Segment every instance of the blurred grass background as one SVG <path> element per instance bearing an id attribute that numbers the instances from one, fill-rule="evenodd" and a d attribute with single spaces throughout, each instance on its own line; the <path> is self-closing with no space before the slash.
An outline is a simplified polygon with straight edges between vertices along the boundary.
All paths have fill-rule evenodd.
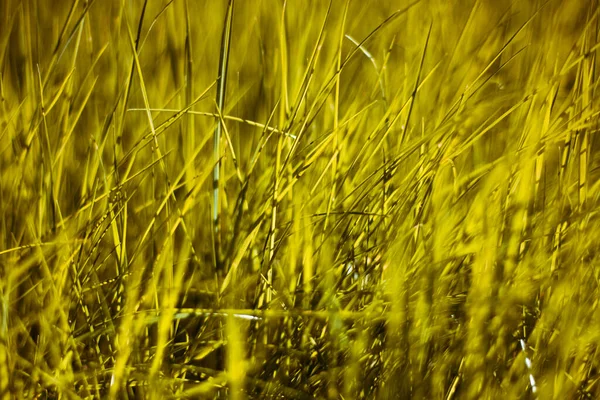
<path id="1" fill-rule="evenodd" d="M 1 0 L 0 33 L 0 398 L 55 399 L 97 398 L 426 399 L 591 399 L 600 397 L 599 218 L 598 100 L 597 96 L 598 4 L 597 0 L 499 1 L 256 0 L 89 1 Z"/>

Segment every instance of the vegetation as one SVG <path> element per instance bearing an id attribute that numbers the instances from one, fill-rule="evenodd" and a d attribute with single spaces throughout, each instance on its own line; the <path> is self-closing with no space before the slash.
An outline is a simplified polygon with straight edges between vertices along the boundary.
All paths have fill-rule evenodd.
<path id="1" fill-rule="evenodd" d="M 600 25 L 598 1 L 422 0 L 418 1 L 296 0 L 229 1 L 3 0 L 0 15 L 0 399 L 153 398 L 360 399 L 580 399 L 600 397 L 600 215 L 600 189 L 598 59 Z"/>

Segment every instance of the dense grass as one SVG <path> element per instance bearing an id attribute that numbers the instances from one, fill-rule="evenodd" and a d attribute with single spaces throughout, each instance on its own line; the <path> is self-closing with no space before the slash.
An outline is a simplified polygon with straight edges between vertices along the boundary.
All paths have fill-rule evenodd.
<path id="1" fill-rule="evenodd" d="M 268 0 L 78 1 L 2 0 L 0 20 L 0 398 L 161 398 L 492 399 L 498 398 L 563 399 L 600 398 L 600 219 L 600 163 L 598 134 L 598 2 L 594 0 L 507 1 L 503 0 L 342 1 Z"/>

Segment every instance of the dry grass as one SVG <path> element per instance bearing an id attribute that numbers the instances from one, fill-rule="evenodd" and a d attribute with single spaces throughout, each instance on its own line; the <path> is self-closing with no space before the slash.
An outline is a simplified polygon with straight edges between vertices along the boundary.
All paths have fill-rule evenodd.
<path id="1" fill-rule="evenodd" d="M 600 252 L 600 158 L 598 154 L 598 65 L 599 3 L 595 0 L 510 1 L 506 0 L 449 1 L 189 1 L 81 1 L 3 0 L 0 17 L 0 399 L 152 398 L 497 399 L 580 399 L 600 397 Z"/>

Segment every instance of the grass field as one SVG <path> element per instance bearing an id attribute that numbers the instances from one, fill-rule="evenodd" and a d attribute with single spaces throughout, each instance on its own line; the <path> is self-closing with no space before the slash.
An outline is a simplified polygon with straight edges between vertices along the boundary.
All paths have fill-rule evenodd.
<path id="1" fill-rule="evenodd" d="M 122 399 L 600 399 L 600 168 L 598 62 L 600 28 L 598 0 L 459 0 L 346 0 L 122 0 L 1 0 L 0 8 L 0 399 Z"/>

